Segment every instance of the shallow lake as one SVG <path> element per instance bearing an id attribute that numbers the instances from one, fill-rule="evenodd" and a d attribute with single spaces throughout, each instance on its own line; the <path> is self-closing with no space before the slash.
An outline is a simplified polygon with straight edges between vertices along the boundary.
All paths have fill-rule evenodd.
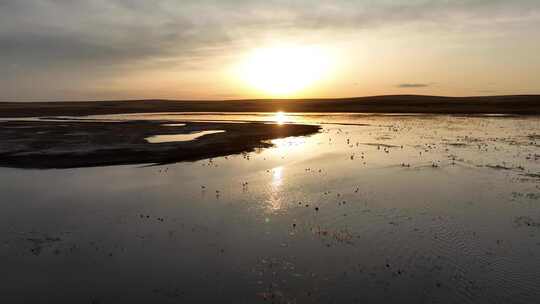
<path id="1" fill-rule="evenodd" d="M 528 117 L 477 117 L 428 115 L 270 114 L 257 113 L 225 115 L 217 113 L 180 115 L 164 114 L 111 115 L 91 119 L 160 119 L 188 123 L 193 120 L 322 123 L 322 132 L 312 136 L 273 140 L 275 147 L 245 154 L 163 166 L 122 166 L 61 170 L 27 170 L 0 168 L 0 267 L 3 279 L 0 285 L 0 303 L 265 303 L 538 303 L 540 299 L 540 119 Z"/>

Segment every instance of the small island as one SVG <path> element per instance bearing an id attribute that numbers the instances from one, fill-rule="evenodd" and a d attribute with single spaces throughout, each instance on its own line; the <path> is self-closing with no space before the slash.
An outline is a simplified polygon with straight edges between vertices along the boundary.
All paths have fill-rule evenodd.
<path id="1" fill-rule="evenodd" d="M 184 161 L 192 161 L 247 152 L 272 146 L 271 140 L 293 136 L 307 136 L 318 132 L 321 127 L 312 125 L 255 123 L 220 123 L 188 122 L 180 124 L 176 121 L 128 121 L 122 122 L 73 120 L 39 121 L 25 120 L 0 122 L 0 166 L 8 167 L 48 169 L 137 164 L 163 164 Z M 198 133 L 213 130 L 225 131 L 219 133 L 207 134 L 190 141 L 170 141 L 158 143 L 153 143 L 147 139 L 161 135 L 172 135 Z"/>

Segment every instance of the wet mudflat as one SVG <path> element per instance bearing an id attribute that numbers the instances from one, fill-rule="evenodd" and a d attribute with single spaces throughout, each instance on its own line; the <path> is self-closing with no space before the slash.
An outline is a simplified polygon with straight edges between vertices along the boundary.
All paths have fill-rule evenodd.
<path id="1" fill-rule="evenodd" d="M 0 267 L 6 280 L 0 286 L 0 301 L 8 303 L 58 302 L 63 303 L 129 303 L 144 302 L 167 303 L 474 303 L 537 303 L 540 297 L 540 124 L 537 118 L 515 117 L 401 116 L 299 116 L 288 117 L 292 122 L 323 123 L 321 132 L 307 137 L 292 137 L 273 140 L 274 147 L 259 149 L 253 152 L 162 166 L 131 165 L 57 170 L 0 169 Z M 177 116 L 178 123 L 190 123 L 192 119 L 216 120 L 237 120 L 235 116 Z"/>
<path id="2" fill-rule="evenodd" d="M 49 169 L 134 164 L 163 164 L 184 161 L 191 161 L 251 151 L 270 146 L 268 140 L 292 136 L 304 136 L 318 132 L 320 127 L 312 125 L 289 124 L 285 125 L 254 123 L 245 124 L 192 122 L 188 124 L 174 124 L 169 121 L 149 120 L 138 121 L 134 120 L 83 120 L 50 117 L 41 119 L 0 121 L 0 166 L 20 168 L 34 168 Z M 212 128 L 221 128 L 224 130 L 212 130 Z"/>

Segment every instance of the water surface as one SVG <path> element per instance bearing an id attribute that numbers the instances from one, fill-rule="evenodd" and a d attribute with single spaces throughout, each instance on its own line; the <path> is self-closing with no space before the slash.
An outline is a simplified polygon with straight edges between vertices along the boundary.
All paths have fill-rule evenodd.
<path id="1" fill-rule="evenodd" d="M 287 115 L 287 122 L 324 123 L 322 133 L 308 137 L 274 140 L 275 147 L 251 153 L 165 166 L 124 166 L 61 170 L 25 170 L 0 168 L 0 267 L 5 278 L 0 286 L 1 303 L 63 302 L 68 303 L 130 303 L 136 302 L 179 303 L 365 303 L 537 303 L 540 298 L 540 124 L 536 117 L 470 117 L 423 115 L 397 116 L 373 115 L 299 115 Z M 98 119 L 173 119 L 181 123 L 196 120 L 256 121 L 275 122 L 273 115 L 165 114 L 102 116 Z"/>
<path id="2" fill-rule="evenodd" d="M 193 141 L 205 135 L 223 133 L 226 131 L 222 130 L 207 130 L 209 131 L 192 132 L 194 133 L 185 134 L 163 135 L 157 135 L 146 138 L 149 143 L 157 143 L 178 142 Z"/>

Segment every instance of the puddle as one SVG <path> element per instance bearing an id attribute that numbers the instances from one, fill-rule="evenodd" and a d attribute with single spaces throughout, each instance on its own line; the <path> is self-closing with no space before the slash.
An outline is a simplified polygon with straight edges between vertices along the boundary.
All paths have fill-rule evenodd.
<path id="1" fill-rule="evenodd" d="M 177 142 L 181 142 L 192 141 L 196 139 L 205 135 L 221 133 L 226 132 L 223 130 L 212 130 L 208 131 L 204 131 L 187 134 L 160 135 L 152 136 L 145 139 L 150 143 L 160 143 Z"/>

